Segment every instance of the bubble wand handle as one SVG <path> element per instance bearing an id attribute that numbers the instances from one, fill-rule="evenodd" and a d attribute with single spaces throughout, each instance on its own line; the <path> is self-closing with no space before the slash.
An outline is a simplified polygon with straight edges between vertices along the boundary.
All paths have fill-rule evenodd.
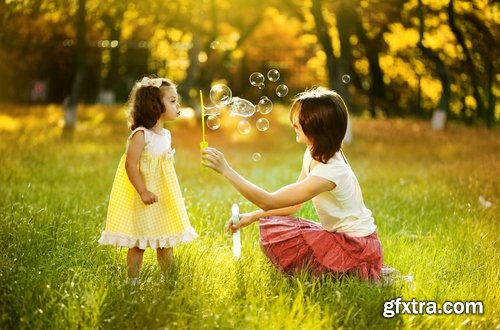
<path id="1" fill-rule="evenodd" d="M 205 114 L 203 100 L 203 94 L 201 89 L 200 92 L 200 107 L 201 111 L 202 127 L 202 143 L 206 142 L 205 137 Z"/>
<path id="2" fill-rule="evenodd" d="M 240 259 L 241 257 L 241 241 L 240 230 L 239 230 L 234 233 L 232 238 L 233 240 L 233 256 L 236 261 Z M 232 207 L 232 212 L 231 219 L 233 224 L 235 224 L 239 223 L 239 208 L 237 204 L 233 204 Z"/>
<path id="3" fill-rule="evenodd" d="M 208 147 L 208 143 L 205 139 L 205 114 L 203 101 L 203 97 L 202 90 L 200 90 L 200 107 L 201 111 L 202 129 L 202 140 L 200 143 L 200 153 L 206 148 Z M 207 168 L 205 167 L 201 167 L 205 170 Z"/>

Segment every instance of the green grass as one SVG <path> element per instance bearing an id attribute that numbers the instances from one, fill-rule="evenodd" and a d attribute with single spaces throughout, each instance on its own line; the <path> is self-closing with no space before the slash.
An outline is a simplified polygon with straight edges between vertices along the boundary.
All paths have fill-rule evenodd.
<path id="1" fill-rule="evenodd" d="M 170 124 L 176 150 L 176 167 L 192 224 L 200 235 L 195 242 L 175 248 L 175 267 L 162 282 L 153 251 L 146 251 L 141 287 L 132 290 L 126 285 L 125 250 L 100 245 L 96 243 L 104 226 L 108 198 L 116 167 L 128 134 L 121 107 L 86 107 L 79 110 L 80 121 L 72 141 L 60 140 L 62 110 L 57 107 L 4 107 L 0 109 L 0 235 L 0 329 L 214 329 L 337 329 L 438 328 L 491 329 L 500 327 L 499 292 L 498 218 L 500 201 L 499 132 L 451 125 L 443 132 L 432 132 L 428 123 L 406 120 L 375 120 L 357 119 L 353 121 L 354 141 L 344 148 L 363 188 L 365 203 L 373 211 L 385 254 L 385 263 L 415 277 L 414 289 L 403 284 L 385 287 L 349 279 L 339 283 L 330 278 L 314 279 L 304 274 L 294 278 L 282 275 L 269 264 L 259 247 L 257 225 L 242 231 L 243 259 L 236 264 L 232 259 L 230 237 L 222 230 L 232 203 L 237 201 L 244 212 L 254 207 L 241 198 L 227 182 L 213 172 L 200 170 L 198 147 L 200 128 L 189 121 Z M 286 110 L 276 107 L 272 114 L 270 131 L 243 137 L 234 134 L 234 123 L 227 119 L 220 130 L 207 132 L 209 143 L 222 149 L 233 166 L 259 185 L 270 191 L 297 179 L 304 147 L 294 142 L 294 134 L 286 123 Z M 484 315 L 401 315 L 388 319 L 382 317 L 384 302 L 398 297 L 407 300 L 435 300 L 439 305 L 447 301 L 481 300 L 485 308 Z M 313 210 L 308 202 L 299 215 L 314 219 Z M 252 152 L 261 152 L 262 160 L 256 163 L 251 160 Z M 481 196 L 493 204 L 485 208 L 479 200 Z"/>

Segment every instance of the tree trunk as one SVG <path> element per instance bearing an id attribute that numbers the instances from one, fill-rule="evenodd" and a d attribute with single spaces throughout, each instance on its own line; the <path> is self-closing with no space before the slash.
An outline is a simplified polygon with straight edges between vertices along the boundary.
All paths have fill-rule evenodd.
<path id="1" fill-rule="evenodd" d="M 496 72 L 497 72 L 496 68 L 500 62 L 499 61 L 499 52 L 498 47 L 490 47 L 497 44 L 497 39 L 484 21 L 473 12 L 464 13 L 464 16 L 469 23 L 473 25 L 476 29 L 482 33 L 483 43 L 484 48 L 481 50 L 476 50 L 482 57 L 486 67 L 486 72 L 487 76 L 486 81 L 486 87 L 485 92 L 488 96 L 488 105 L 486 109 L 486 122 L 488 127 L 491 128 L 495 125 L 495 115 L 496 97 L 493 90 Z"/>
<path id="2" fill-rule="evenodd" d="M 346 75 L 352 76 L 354 72 L 352 68 L 352 49 L 350 41 L 351 35 L 355 34 L 354 33 L 357 16 L 352 1 L 347 1 L 341 3 L 336 13 L 337 30 L 339 34 L 340 48 L 341 51 L 337 73 L 334 86 L 343 98 L 349 108 L 350 108 L 350 97 L 348 87 L 348 83 L 344 81 L 343 77 Z"/>
<path id="3" fill-rule="evenodd" d="M 437 118 L 441 118 L 443 112 L 445 122 L 449 112 L 450 96 L 450 82 L 451 80 L 449 72 L 444 63 L 439 57 L 432 49 L 428 48 L 423 45 L 424 21 L 422 5 L 421 0 L 418 0 L 418 8 L 420 24 L 420 31 L 419 37 L 418 46 L 421 50 L 424 56 L 428 57 L 431 61 L 435 63 L 436 67 L 436 72 L 440 80 L 442 87 L 442 94 L 437 108 L 434 114 L 438 114 Z M 443 125 L 437 125 L 440 127 L 444 126 L 443 122 Z"/>
<path id="4" fill-rule="evenodd" d="M 194 99 L 190 97 L 190 90 L 200 87 L 195 84 L 199 80 L 200 72 L 200 64 L 198 60 L 198 55 L 201 49 L 201 42 L 198 34 L 194 33 L 192 41 L 193 46 L 189 49 L 188 54 L 190 64 L 187 70 L 186 78 L 183 82 L 179 87 L 179 93 L 183 99 L 189 101 L 193 101 Z M 192 106 L 193 104 L 188 104 Z M 194 104 L 197 104 L 195 101 Z"/>
<path id="5" fill-rule="evenodd" d="M 380 66 L 379 55 L 380 51 L 378 46 L 382 44 L 382 33 L 374 39 L 369 39 L 364 31 L 361 20 L 357 17 L 356 22 L 356 26 L 357 34 L 361 42 L 365 46 L 366 52 L 366 56 L 368 60 L 370 76 L 369 105 L 369 110 L 371 117 L 376 118 L 376 107 L 379 100 L 385 100 L 385 85 L 383 79 L 383 72 Z"/>
<path id="6" fill-rule="evenodd" d="M 120 85 L 119 83 L 120 79 L 119 75 L 120 61 L 121 23 L 123 19 L 124 9 L 120 7 L 116 9 L 115 15 L 105 15 L 102 19 L 106 26 L 109 30 L 109 37 L 111 42 L 115 41 L 119 42 L 117 46 L 110 49 L 110 59 L 108 68 L 106 76 L 103 80 L 103 84 L 102 89 L 107 92 L 111 92 L 113 95 L 112 99 L 116 100 L 116 95 L 119 95 L 121 91 L 119 89 Z"/>
<path id="7" fill-rule="evenodd" d="M 314 18 L 316 29 L 317 36 L 320 43 L 326 56 L 326 63 L 328 75 L 329 88 L 336 88 L 336 69 L 334 51 L 332 41 L 330 35 L 328 31 L 328 27 L 324 19 L 322 11 L 322 0 L 312 0 L 312 5 L 311 12 Z"/>
<path id="8" fill-rule="evenodd" d="M 488 92 L 488 104 L 486 121 L 488 129 L 489 128 L 493 128 L 495 121 L 495 113 L 496 97 L 493 90 L 493 81 L 495 74 L 494 66 L 492 62 L 493 61 L 488 61 L 487 66 L 488 84 L 487 88 Z"/>
<path id="9" fill-rule="evenodd" d="M 466 60 L 467 67 L 470 75 L 470 79 L 471 85 L 473 89 L 473 95 L 476 101 L 477 107 L 477 117 L 486 121 L 487 121 L 483 100 L 479 91 L 480 82 L 477 76 L 475 67 L 469 49 L 468 49 L 463 36 L 461 32 L 456 25 L 455 20 L 454 4 L 453 0 L 450 0 L 448 7 L 448 12 L 449 22 L 450 28 L 454 34 L 458 42 L 463 49 Z"/>
<path id="10" fill-rule="evenodd" d="M 85 19 L 86 13 L 85 4 L 85 0 L 78 0 L 78 5 L 76 21 L 77 36 L 76 47 L 76 70 L 71 92 L 69 96 L 64 103 L 64 117 L 65 123 L 63 133 L 64 136 L 72 136 L 77 122 L 77 106 L 82 92 L 85 72 L 85 36 L 86 30 Z"/>

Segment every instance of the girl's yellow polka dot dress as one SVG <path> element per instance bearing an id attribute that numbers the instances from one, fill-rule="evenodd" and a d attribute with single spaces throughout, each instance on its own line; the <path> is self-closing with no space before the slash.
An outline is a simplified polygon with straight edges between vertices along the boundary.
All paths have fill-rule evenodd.
<path id="1" fill-rule="evenodd" d="M 150 205 L 145 205 L 140 196 L 128 178 L 125 168 L 125 154 L 121 159 L 115 177 L 111 192 L 105 228 L 98 243 L 117 246 L 146 248 L 169 248 L 185 242 L 193 241 L 198 235 L 190 224 L 174 167 L 174 161 L 173 157 L 175 150 L 171 150 L 171 135 L 167 129 L 163 129 L 163 135 L 144 128 L 140 127 L 133 131 L 129 138 L 138 131 L 143 130 L 145 137 L 145 148 L 140 158 L 138 167 L 147 189 L 158 196 L 158 202 Z"/>

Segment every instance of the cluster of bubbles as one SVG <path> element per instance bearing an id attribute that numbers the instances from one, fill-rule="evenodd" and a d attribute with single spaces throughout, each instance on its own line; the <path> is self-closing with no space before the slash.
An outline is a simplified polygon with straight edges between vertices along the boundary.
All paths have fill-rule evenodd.
<path id="1" fill-rule="evenodd" d="M 256 113 L 263 115 L 269 114 L 273 109 L 273 103 L 270 98 L 263 95 L 255 105 L 248 100 L 235 96 L 233 97 L 231 89 L 227 86 L 223 84 L 215 84 L 210 91 L 209 96 L 213 106 L 208 107 L 204 107 L 207 116 L 206 123 L 207 127 L 213 130 L 218 130 L 221 126 L 221 121 L 219 117 L 222 109 L 228 108 L 231 116 L 237 116 L 242 118 L 237 125 L 238 132 L 242 134 L 249 134 L 253 128 L 248 119 Z M 265 88 L 266 77 L 269 82 L 276 83 L 280 78 L 280 72 L 276 69 L 270 69 L 266 76 L 260 72 L 254 72 L 249 77 L 250 84 L 255 87 L 261 90 Z M 264 132 L 268 130 L 270 125 L 269 120 L 263 117 L 259 117 L 255 122 L 255 126 L 258 131 Z M 285 97 L 289 91 L 288 86 L 284 84 L 278 84 L 275 90 L 277 97 Z M 256 152 L 252 155 L 252 160 L 256 162 L 260 161 L 262 157 L 260 153 Z M 341 78 L 342 82 L 347 84 L 352 80 L 348 74 L 344 74 Z"/>
<path id="2" fill-rule="evenodd" d="M 265 116 L 273 110 L 273 103 L 268 96 L 262 96 L 255 105 L 248 100 L 232 95 L 231 89 L 227 86 L 223 84 L 216 84 L 210 89 L 209 98 L 214 106 L 204 107 L 207 116 L 206 123 L 207 127 L 213 130 L 218 130 L 221 126 L 220 116 L 222 109 L 229 109 L 230 116 L 237 116 L 242 118 L 237 125 L 238 132 L 242 134 L 249 134 L 253 128 L 248 119 L 257 113 Z M 259 72 L 252 73 L 249 78 L 250 84 L 262 90 L 265 86 L 266 77 L 271 82 L 277 82 L 280 78 L 280 72 L 274 68 L 268 71 L 266 76 Z M 261 132 L 266 132 L 269 128 L 270 124 L 267 118 L 261 117 L 256 120 L 255 125 L 256 129 Z M 285 97 L 288 93 L 288 87 L 284 84 L 279 84 L 276 88 L 275 92 L 278 97 Z M 252 160 L 258 162 L 261 158 L 261 154 L 257 152 L 252 155 Z"/>
<path id="3" fill-rule="evenodd" d="M 255 86 L 262 90 L 265 86 L 265 76 L 259 72 L 255 72 L 250 75 L 249 80 L 252 86 Z M 271 82 L 275 82 L 279 80 L 280 76 L 279 70 L 274 69 L 270 69 L 267 74 L 267 79 Z M 280 97 L 285 97 L 288 93 L 288 87 L 284 84 L 279 84 L 276 88 L 276 95 Z"/>

